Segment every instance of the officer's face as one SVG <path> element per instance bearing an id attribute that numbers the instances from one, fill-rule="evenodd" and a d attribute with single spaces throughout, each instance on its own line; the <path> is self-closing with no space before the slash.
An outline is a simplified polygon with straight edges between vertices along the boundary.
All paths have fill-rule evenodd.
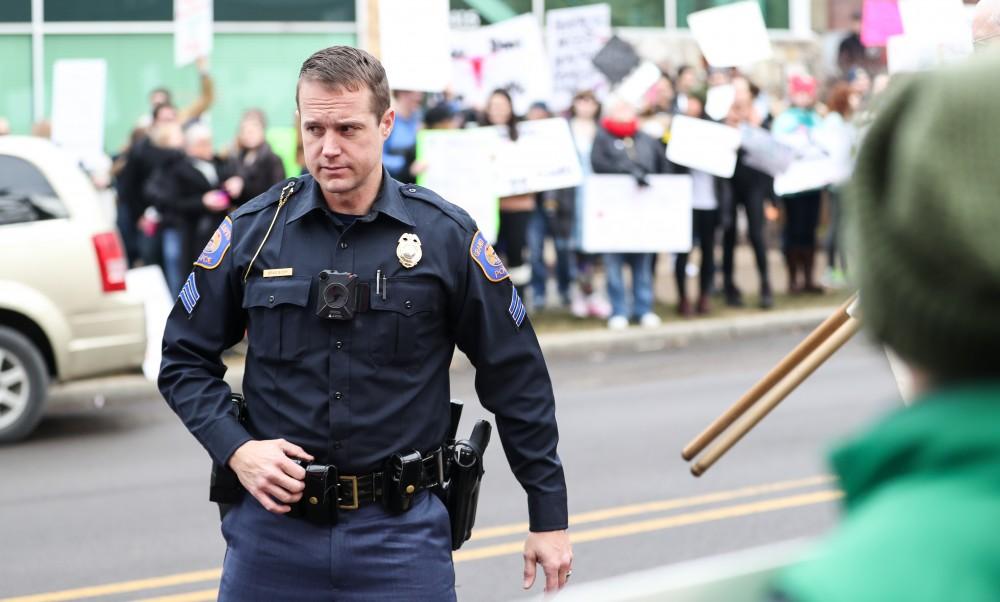
<path id="1" fill-rule="evenodd" d="M 299 109 L 304 155 L 307 168 L 327 195 L 342 195 L 377 188 L 381 173 L 382 146 L 393 127 L 394 113 L 390 108 L 379 120 L 371 111 L 371 93 L 365 86 L 355 91 L 345 89 L 332 89 L 319 82 L 304 80 L 299 83 Z"/>

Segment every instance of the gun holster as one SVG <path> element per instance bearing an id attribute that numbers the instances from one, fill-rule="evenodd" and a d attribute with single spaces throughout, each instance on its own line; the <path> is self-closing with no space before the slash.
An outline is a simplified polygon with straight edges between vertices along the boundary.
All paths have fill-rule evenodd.
<path id="1" fill-rule="evenodd" d="M 412 505 L 413 497 L 421 486 L 423 477 L 423 458 L 417 450 L 405 454 L 401 453 L 394 454 L 387 459 L 383 472 L 385 481 L 382 500 L 385 508 L 391 513 L 400 513 L 408 511 Z"/>
<path id="2" fill-rule="evenodd" d="M 450 479 L 446 492 L 446 499 L 452 534 L 452 549 L 457 550 L 470 538 L 475 521 L 481 482 L 484 474 L 483 455 L 489 442 L 492 427 L 488 422 L 481 420 L 476 423 L 470 438 L 453 443 L 450 463 Z"/>
<path id="3" fill-rule="evenodd" d="M 239 502 L 245 491 L 234 472 L 227 466 L 213 462 L 211 473 L 209 500 L 220 504 L 220 515 L 224 516 L 228 510 L 228 506 Z M 247 408 L 243 394 L 233 393 L 229 396 L 233 411 L 240 425 L 245 425 L 247 420 Z"/>

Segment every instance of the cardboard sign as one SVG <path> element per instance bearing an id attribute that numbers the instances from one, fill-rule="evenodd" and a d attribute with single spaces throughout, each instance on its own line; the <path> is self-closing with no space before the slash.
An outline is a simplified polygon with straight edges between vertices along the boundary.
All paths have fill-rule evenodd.
<path id="1" fill-rule="evenodd" d="M 605 3 L 585 6 L 551 10 L 546 13 L 546 40 L 553 81 L 553 94 L 551 98 L 551 108 L 560 111 L 569 108 L 574 94 L 581 90 L 590 90 L 601 94 L 609 85 L 606 79 L 597 69 L 591 61 L 612 36 L 610 6 Z"/>
<path id="2" fill-rule="evenodd" d="M 648 177 L 649 187 L 639 187 L 631 175 L 588 175 L 585 181 L 581 213 L 582 227 L 582 250 L 589 253 L 610 252 L 689 252 L 692 246 L 692 178 L 687 175 L 653 175 Z"/>
<path id="3" fill-rule="evenodd" d="M 748 166 L 765 173 L 773 177 L 785 172 L 795 159 L 796 153 L 792 148 L 777 141 L 771 133 L 763 128 L 743 125 L 740 127 L 741 139 L 741 146 L 744 151 L 743 161 Z"/>
<path id="4" fill-rule="evenodd" d="M 706 172 L 720 177 L 729 178 L 733 175 L 737 159 L 737 153 L 741 140 L 741 135 L 738 129 L 706 120 L 688 117 L 683 115 L 674 115 L 671 125 L 670 141 L 667 147 L 666 155 L 669 160 L 680 165 Z"/>
<path id="5" fill-rule="evenodd" d="M 688 25 L 706 60 L 712 67 L 729 67 L 749 65 L 772 57 L 772 50 L 770 40 L 759 4 L 755 0 L 730 4 L 688 14 Z"/>
<path id="6" fill-rule="evenodd" d="M 426 169 L 417 177 L 417 183 L 434 191 L 447 200 L 465 209 L 476 221 L 479 228 L 490 242 L 496 242 L 499 212 L 494 161 L 495 149 L 500 140 L 495 128 L 474 128 L 459 130 L 422 130 L 417 134 L 416 161 L 426 164 Z"/>
<path id="7" fill-rule="evenodd" d="M 973 53 L 973 38 L 971 26 L 965 7 L 960 0 L 900 0 L 898 7 L 905 34 L 888 37 L 887 43 L 888 69 L 891 74 L 925 70 L 963 60 Z"/>
<path id="8" fill-rule="evenodd" d="M 381 0 L 379 4 L 380 50 L 380 59 L 385 68 L 391 89 L 436 92 L 443 91 L 450 83 L 451 53 L 448 0 Z M 420 31 L 420 43 L 414 43 L 413 31 Z"/>
<path id="9" fill-rule="evenodd" d="M 636 69 L 641 64 L 641 59 L 631 44 L 614 35 L 593 58 L 593 65 L 613 84 L 618 84 Z"/>
<path id="10" fill-rule="evenodd" d="M 504 89 L 512 95 L 515 113 L 524 114 L 532 102 L 549 100 L 552 94 L 552 79 L 545 53 L 541 30 L 535 17 L 529 13 L 489 26 L 467 31 L 453 31 L 451 39 L 452 73 L 452 85 L 456 93 L 474 107 L 483 108 L 490 93 L 496 89 Z"/>
<path id="11" fill-rule="evenodd" d="M 864 0 L 862 11 L 862 21 L 861 42 L 868 47 L 885 47 L 890 36 L 903 34 L 903 27 L 898 5 L 896 0 Z"/>
<path id="12" fill-rule="evenodd" d="M 175 66 L 180 67 L 194 62 L 197 58 L 211 55 L 213 44 L 213 0 L 174 0 L 174 48 Z"/>
<path id="13" fill-rule="evenodd" d="M 55 62 L 53 68 L 53 83 L 51 137 L 53 141 L 85 165 L 99 164 L 98 156 L 103 156 L 105 116 L 107 65 L 103 59 L 60 59 Z"/>
<path id="14" fill-rule="evenodd" d="M 509 141 L 505 127 L 492 128 L 500 138 L 495 157 L 496 172 L 498 176 L 497 192 L 500 197 L 579 186 L 583 180 L 583 173 L 568 122 L 560 118 L 520 122 L 518 125 L 518 138 L 516 142 Z"/>

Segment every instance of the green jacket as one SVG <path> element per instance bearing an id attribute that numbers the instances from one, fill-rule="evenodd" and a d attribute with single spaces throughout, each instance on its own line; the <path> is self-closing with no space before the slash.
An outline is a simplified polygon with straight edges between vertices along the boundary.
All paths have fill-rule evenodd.
<path id="1" fill-rule="evenodd" d="M 810 560 L 786 570 L 776 583 L 781 598 L 796 602 L 1000 602 L 1000 382 L 939 391 L 918 401 L 913 407 L 899 411 L 835 453 L 831 459 L 845 493 L 845 516 L 841 525 Z"/>

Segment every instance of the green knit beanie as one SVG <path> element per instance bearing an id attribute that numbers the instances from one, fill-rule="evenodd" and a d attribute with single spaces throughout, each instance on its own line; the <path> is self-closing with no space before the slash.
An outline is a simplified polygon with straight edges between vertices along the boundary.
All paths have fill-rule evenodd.
<path id="1" fill-rule="evenodd" d="M 864 322 L 870 334 L 937 378 L 1000 376 L 1000 60 L 982 57 L 957 68 L 908 77 L 892 84 L 859 152 L 855 174 L 847 192 L 847 241 L 860 291 Z"/>

